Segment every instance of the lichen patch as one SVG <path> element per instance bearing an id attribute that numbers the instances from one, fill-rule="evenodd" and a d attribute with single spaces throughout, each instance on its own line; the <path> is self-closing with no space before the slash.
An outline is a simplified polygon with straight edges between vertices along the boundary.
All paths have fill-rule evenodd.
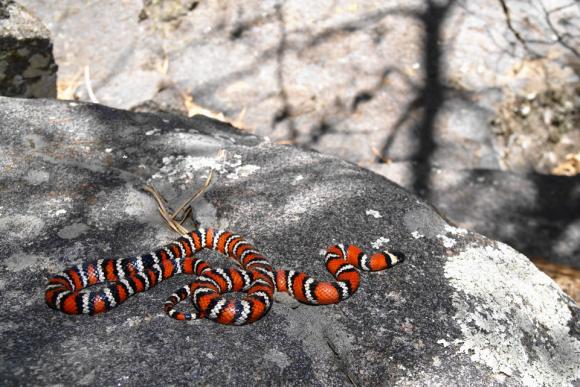
<path id="1" fill-rule="evenodd" d="M 85 224 L 81 223 L 74 223 L 64 227 L 59 230 L 57 234 L 60 238 L 65 239 L 73 239 L 78 237 L 88 231 L 89 227 Z"/>
<path id="2" fill-rule="evenodd" d="M 560 386 L 569 385 L 580 376 L 580 342 L 570 335 L 567 323 L 572 317 L 564 296 L 555 283 L 531 264 L 527 258 L 504 244 L 498 243 L 496 247 L 473 247 L 447 260 L 444 274 L 456 291 L 453 295 L 453 304 L 457 311 L 454 317 L 463 333 L 463 342 L 458 351 L 470 355 L 472 360 L 490 367 L 494 373 L 517 377 L 528 385 Z"/>
<path id="3" fill-rule="evenodd" d="M 256 165 L 247 164 L 249 165 L 245 165 L 237 167 L 232 173 L 230 173 L 226 176 L 227 178 L 236 180 L 238 179 L 247 177 L 253 174 L 262 167 L 260 167 Z"/>
<path id="4" fill-rule="evenodd" d="M 373 210 L 366 210 L 366 215 L 371 216 L 375 218 L 382 218 L 382 216 L 379 211 Z"/>
<path id="5" fill-rule="evenodd" d="M 5 259 L 2 263 L 7 270 L 14 272 L 19 272 L 28 269 L 33 270 L 46 269 L 50 270 L 55 269 L 51 263 L 51 261 L 48 257 L 44 256 L 27 253 L 22 251 L 18 251 Z"/>
<path id="6" fill-rule="evenodd" d="M 44 227 L 45 223 L 41 218 L 32 215 L 17 214 L 0 218 L 0 234 L 5 238 L 20 240 L 26 240 L 33 239 L 39 236 Z"/>
<path id="7" fill-rule="evenodd" d="M 457 242 L 454 238 L 451 238 L 444 235 L 437 235 L 437 238 L 441 240 L 443 244 L 443 246 L 447 248 L 451 248 L 454 247 Z"/>
<path id="8" fill-rule="evenodd" d="M 371 243 L 371 247 L 372 245 L 373 249 L 378 250 L 384 247 L 389 243 L 390 239 L 385 237 L 379 237 L 376 241 L 372 242 Z"/>

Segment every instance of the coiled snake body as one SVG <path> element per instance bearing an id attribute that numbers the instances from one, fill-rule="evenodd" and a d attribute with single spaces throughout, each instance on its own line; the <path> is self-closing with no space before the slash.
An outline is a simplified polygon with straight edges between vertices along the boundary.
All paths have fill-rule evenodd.
<path id="1" fill-rule="evenodd" d="M 359 269 L 367 271 L 379 271 L 389 268 L 405 260 L 402 253 L 378 252 L 368 256 L 356 245 L 335 245 L 328 248 L 325 257 L 327 270 L 333 275 L 336 281 L 319 281 L 302 272 L 287 270 L 274 270 L 268 260 L 251 244 L 242 237 L 227 231 L 210 229 L 196 229 L 153 252 L 135 257 L 104 259 L 76 265 L 49 279 L 45 294 L 45 300 L 49 307 L 70 314 L 87 314 L 92 315 L 106 312 L 125 301 L 131 295 L 148 290 L 161 281 L 180 273 L 196 275 L 195 281 L 177 290 L 165 303 L 165 313 L 178 320 L 206 318 L 222 324 L 243 325 L 257 321 L 270 311 L 275 291 L 286 292 L 300 302 L 312 305 L 335 304 L 352 296 L 359 287 L 360 279 Z M 204 249 L 212 249 L 235 260 L 241 266 L 226 269 L 210 267 L 208 263 L 193 255 Z M 196 312 L 182 312 L 175 310 L 175 306 L 190 296 Z M 242 299 L 228 298 L 222 294 L 228 292 L 245 292 Z M 81 291 L 85 288 L 96 284 L 105 284 L 99 290 Z"/>

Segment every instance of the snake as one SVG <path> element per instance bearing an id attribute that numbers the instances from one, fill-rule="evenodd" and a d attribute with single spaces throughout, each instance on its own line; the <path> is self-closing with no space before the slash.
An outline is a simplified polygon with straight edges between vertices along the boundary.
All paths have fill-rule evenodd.
<path id="1" fill-rule="evenodd" d="M 320 281 L 305 273 L 292 270 L 274 270 L 269 260 L 243 237 L 232 232 L 210 228 L 199 228 L 154 251 L 138 256 L 100 259 L 72 266 L 49 278 L 45 293 L 46 304 L 51 308 L 72 315 L 84 314 L 93 315 L 107 312 L 124 302 L 131 296 L 152 288 L 162 281 L 179 274 L 196 275 L 195 280 L 175 291 L 164 304 L 165 313 L 176 320 L 192 320 L 205 318 L 226 325 L 244 325 L 256 322 L 266 315 L 272 306 L 275 292 L 285 292 L 301 303 L 312 305 L 336 304 L 351 297 L 360 286 L 360 271 L 379 271 L 388 269 L 404 261 L 405 255 L 400 252 L 378 251 L 368 256 L 359 246 L 348 244 L 336 244 L 327 249 L 325 255 L 325 265 L 335 281 Z M 238 266 L 227 268 L 213 268 L 206 262 L 194 255 L 204 249 L 213 250 L 232 259 Z M 194 307 L 192 312 L 178 311 L 176 306 L 187 298 L 191 299 Z M 232 297 L 227 294 L 233 292 L 244 293 L 243 297 Z M 100 285 L 97 289 L 91 290 L 93 285 Z"/>

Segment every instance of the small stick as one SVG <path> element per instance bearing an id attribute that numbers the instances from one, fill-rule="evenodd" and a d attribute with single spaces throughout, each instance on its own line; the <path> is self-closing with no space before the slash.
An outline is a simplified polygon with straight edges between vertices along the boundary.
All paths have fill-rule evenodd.
<path id="1" fill-rule="evenodd" d="M 211 169 L 205 182 L 203 186 L 199 189 L 187 200 L 175 211 L 171 219 L 175 219 L 176 216 L 181 213 L 185 211 L 183 210 L 193 201 L 203 193 L 206 191 L 210 184 L 212 179 L 214 170 L 212 169 Z"/>
<path id="2" fill-rule="evenodd" d="M 208 176 L 202 187 L 199 189 L 175 211 L 172 212 L 167 209 L 167 200 L 152 186 L 146 185 L 143 189 L 152 195 L 156 201 L 159 213 L 165 221 L 168 227 L 180 235 L 188 234 L 188 230 L 182 225 L 192 213 L 192 209 L 190 204 L 206 191 L 210 184 L 214 174 L 214 169 L 212 168 L 209 172 Z M 226 152 L 221 148 L 217 155 L 218 158 L 222 158 Z"/>
<path id="3" fill-rule="evenodd" d="M 153 196 L 157 203 L 159 213 L 165 221 L 167 226 L 178 234 L 182 235 L 188 233 L 187 229 L 180 224 L 175 222 L 173 218 L 174 214 L 173 214 L 168 211 L 165 203 L 167 202 L 163 196 L 152 186 L 145 186 L 144 190 L 149 193 Z"/>

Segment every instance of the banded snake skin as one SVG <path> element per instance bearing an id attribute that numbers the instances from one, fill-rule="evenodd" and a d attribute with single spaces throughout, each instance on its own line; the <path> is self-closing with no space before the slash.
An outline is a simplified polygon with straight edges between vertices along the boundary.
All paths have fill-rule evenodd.
<path id="1" fill-rule="evenodd" d="M 134 257 L 102 259 L 73 266 L 49 278 L 45 294 L 45 300 L 48 306 L 67 314 L 86 314 L 93 315 L 106 312 L 121 304 L 130 296 L 147 290 L 164 280 L 181 273 L 198 276 L 194 281 L 173 293 L 165 303 L 165 313 L 178 320 L 209 319 L 221 324 L 232 325 L 243 325 L 255 322 L 265 316 L 271 308 L 275 292 L 285 292 L 302 303 L 313 305 L 336 304 L 352 296 L 359 289 L 360 275 L 358 269 L 366 271 L 381 271 L 392 267 L 404 261 L 404 254 L 385 251 L 367 255 L 357 246 L 340 244 L 329 247 L 325 255 L 326 267 L 336 281 L 318 281 L 305 273 L 288 270 L 274 270 L 269 261 L 250 243 L 240 236 L 228 231 L 209 228 L 194 230 L 153 252 Z M 204 248 L 214 250 L 233 259 L 241 266 L 226 269 L 210 267 L 208 263 L 193 256 Z M 195 312 L 176 311 L 175 306 L 189 297 L 193 301 Z M 240 299 L 230 299 L 223 295 L 229 292 L 245 292 L 245 296 Z M 103 283 L 102 288 L 91 291 L 81 291 L 85 288 Z"/>

